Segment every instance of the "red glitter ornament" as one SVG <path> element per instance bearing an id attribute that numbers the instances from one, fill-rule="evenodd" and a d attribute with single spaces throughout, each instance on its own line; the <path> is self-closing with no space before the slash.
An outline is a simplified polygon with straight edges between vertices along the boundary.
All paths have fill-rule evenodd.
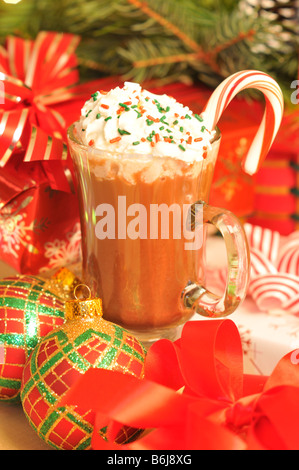
<path id="1" fill-rule="evenodd" d="M 65 450 L 82 450 L 90 448 L 94 417 L 93 412 L 82 412 L 76 407 L 58 407 L 57 403 L 78 379 L 83 374 L 90 368 L 102 368 L 129 374 L 141 379 L 144 373 L 145 350 L 135 337 L 119 326 L 107 321 L 102 318 L 102 300 L 89 298 L 66 302 L 66 316 L 67 320 L 63 326 L 52 331 L 49 335 L 42 339 L 31 355 L 24 369 L 21 393 L 23 409 L 31 425 L 42 439 L 53 447 Z M 117 443 L 123 443 L 139 431 L 131 428 L 122 428 L 117 439 Z M 105 439 L 106 428 L 102 428 L 101 433 Z"/>
<path id="2" fill-rule="evenodd" d="M 19 396 L 24 365 L 30 354 L 41 338 L 57 327 L 63 324 L 65 320 L 64 299 L 68 297 L 68 287 L 75 284 L 76 277 L 69 271 L 63 268 L 50 279 L 26 275 L 20 275 L 2 279 L 0 283 L 0 346 L 1 350 L 0 373 L 0 401 L 19 401 Z"/>

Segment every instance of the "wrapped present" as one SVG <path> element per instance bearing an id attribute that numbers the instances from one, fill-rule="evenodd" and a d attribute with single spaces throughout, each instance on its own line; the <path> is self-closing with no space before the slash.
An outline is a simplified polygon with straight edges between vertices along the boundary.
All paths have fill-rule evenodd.
<path id="1" fill-rule="evenodd" d="M 80 39 L 77 35 L 50 32 L 40 32 L 34 41 L 11 36 L 7 38 L 5 47 L 0 46 L 0 77 L 1 81 L 0 120 L 1 124 L 0 147 L 0 258 L 21 273 L 36 273 L 77 261 L 80 250 L 79 210 L 73 183 L 73 167 L 66 143 L 67 128 L 79 115 L 82 106 L 94 90 L 113 86 L 116 82 L 115 78 L 98 80 L 84 84 L 78 84 L 79 80 L 75 51 Z"/>
<path id="2" fill-rule="evenodd" d="M 22 160 L 22 154 L 16 154 L 0 172 L 0 235 L 1 259 L 22 274 L 34 274 L 79 261 L 81 252 L 81 237 L 76 196 L 70 192 L 59 191 L 51 188 L 47 177 L 39 166 L 34 163 L 25 164 Z"/>
<path id="3" fill-rule="evenodd" d="M 299 113 L 296 111 L 287 113 L 284 118 L 276 140 L 266 159 L 256 177 L 256 182 L 254 200 L 254 210 L 252 215 L 248 220 L 253 224 L 279 231 L 283 235 L 287 235 L 299 229 L 299 119 Z"/>

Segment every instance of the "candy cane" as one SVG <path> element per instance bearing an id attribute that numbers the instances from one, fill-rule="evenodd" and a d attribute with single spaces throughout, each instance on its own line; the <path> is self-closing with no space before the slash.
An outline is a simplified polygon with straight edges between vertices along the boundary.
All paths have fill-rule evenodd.
<path id="1" fill-rule="evenodd" d="M 253 70 L 244 71 L 238 72 L 225 80 L 220 84 L 212 94 L 203 111 L 205 115 L 206 127 L 211 130 L 215 128 L 225 109 L 236 95 L 243 90 L 251 88 L 257 89 L 263 93 L 266 101 L 266 106 L 263 118 L 257 133 L 243 162 L 243 168 L 245 172 L 251 175 L 256 173 L 266 156 L 276 136 L 280 126 L 283 115 L 284 108 L 284 104 L 282 92 L 276 81 L 268 75 L 262 72 Z"/>

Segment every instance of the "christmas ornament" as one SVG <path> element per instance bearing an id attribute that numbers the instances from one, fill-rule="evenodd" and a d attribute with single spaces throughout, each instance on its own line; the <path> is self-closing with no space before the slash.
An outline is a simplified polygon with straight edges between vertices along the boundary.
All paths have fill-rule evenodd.
<path id="1" fill-rule="evenodd" d="M 89 411 L 82 412 L 78 407 L 58 407 L 57 402 L 62 398 L 81 375 L 91 368 L 98 368 L 117 371 L 139 378 L 143 378 L 144 370 L 145 351 L 142 345 L 128 332 L 115 324 L 105 321 L 102 317 L 102 299 L 84 296 L 82 288 L 77 286 L 75 300 L 66 301 L 66 322 L 62 327 L 57 328 L 44 338 L 40 342 L 34 350 L 24 369 L 21 391 L 21 398 L 24 411 L 31 425 L 45 442 L 58 449 L 69 450 L 81 450 L 90 448 L 93 425 L 94 414 Z M 131 428 L 122 428 L 118 437 L 118 442 L 124 442 L 136 431 Z M 105 438 L 106 429 L 102 428 L 100 434 Z M 81 298 L 78 293 L 81 292 Z"/>
<path id="2" fill-rule="evenodd" d="M 74 274 L 64 267 L 56 273 L 52 278 L 48 279 L 26 275 L 21 275 L 7 278 L 0 280 L 0 346 L 2 354 L 0 356 L 0 400 L 7 401 L 18 401 L 23 370 L 26 360 L 40 339 L 47 334 L 54 328 L 63 324 L 65 316 L 64 300 L 72 296 L 73 288 L 79 281 Z"/>

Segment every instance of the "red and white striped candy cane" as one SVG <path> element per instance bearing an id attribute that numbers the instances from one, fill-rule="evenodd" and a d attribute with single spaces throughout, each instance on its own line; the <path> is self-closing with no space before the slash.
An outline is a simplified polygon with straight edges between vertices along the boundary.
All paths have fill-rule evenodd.
<path id="1" fill-rule="evenodd" d="M 284 109 L 284 102 L 282 92 L 279 86 L 275 80 L 267 74 L 259 71 L 251 70 L 237 72 L 228 78 L 221 83 L 212 94 L 203 111 L 205 114 L 206 127 L 211 130 L 215 128 L 225 109 L 236 95 L 243 90 L 252 88 L 261 91 L 264 95 L 266 102 L 266 107 L 262 121 L 255 137 L 248 152 L 243 161 L 243 168 L 245 172 L 251 175 L 256 173 L 266 156 L 275 138 L 280 126 Z"/>

